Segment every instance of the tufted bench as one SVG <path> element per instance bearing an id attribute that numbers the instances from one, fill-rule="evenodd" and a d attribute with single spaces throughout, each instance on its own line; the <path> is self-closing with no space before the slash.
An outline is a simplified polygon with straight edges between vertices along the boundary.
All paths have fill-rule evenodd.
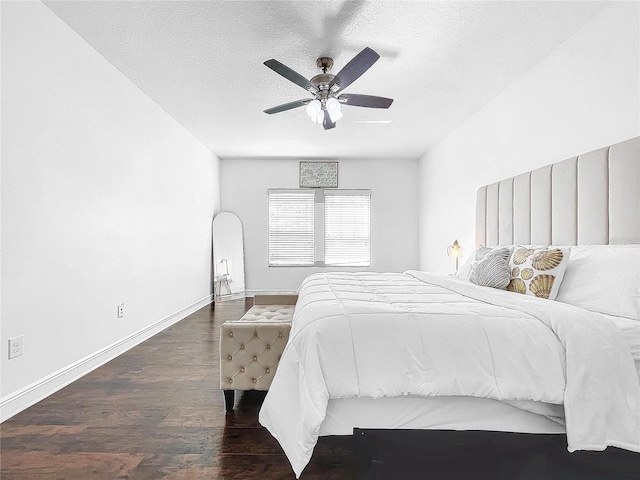
<path id="1" fill-rule="evenodd" d="M 226 411 L 233 410 L 234 390 L 268 390 L 273 378 L 281 355 L 287 342 L 297 295 L 263 295 L 254 297 L 254 305 L 238 320 L 227 321 L 221 326 L 220 345 L 220 388 L 224 391 Z"/>

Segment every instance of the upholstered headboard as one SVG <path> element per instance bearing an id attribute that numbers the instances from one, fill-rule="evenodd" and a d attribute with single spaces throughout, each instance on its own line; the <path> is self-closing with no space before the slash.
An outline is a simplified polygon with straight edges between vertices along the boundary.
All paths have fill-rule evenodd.
<path id="1" fill-rule="evenodd" d="M 540 244 L 545 245 L 594 245 L 640 243 L 640 136 L 632 139 L 587 153 L 482 187 L 477 191 L 476 214 L 476 245 Z"/>

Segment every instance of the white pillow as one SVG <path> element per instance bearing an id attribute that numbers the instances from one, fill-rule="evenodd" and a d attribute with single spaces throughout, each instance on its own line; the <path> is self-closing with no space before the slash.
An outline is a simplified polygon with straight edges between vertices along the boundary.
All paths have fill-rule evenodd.
<path id="1" fill-rule="evenodd" d="M 468 258 L 460 269 L 456 272 L 454 276 L 469 281 L 473 264 L 477 262 L 476 257 L 482 249 L 486 249 L 488 247 L 480 246 L 474 250 Z M 482 258 L 485 255 L 481 255 Z"/>
<path id="2" fill-rule="evenodd" d="M 528 247 L 519 245 L 514 249 L 509 261 L 509 265 L 511 272 L 511 281 L 507 287 L 508 291 L 554 300 L 556 297 L 563 279 L 568 262 L 570 253 L 569 248 L 547 247 Z"/>
<path id="3" fill-rule="evenodd" d="M 558 293 L 557 300 L 597 312 L 624 317 L 640 321 L 640 244 L 632 245 L 600 245 L 571 247 L 571 253 L 570 258 L 563 282 Z"/>

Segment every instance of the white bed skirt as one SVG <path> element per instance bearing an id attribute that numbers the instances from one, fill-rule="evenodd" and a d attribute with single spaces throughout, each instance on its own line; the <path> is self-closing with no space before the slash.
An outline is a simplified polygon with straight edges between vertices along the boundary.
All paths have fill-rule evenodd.
<path id="1" fill-rule="evenodd" d="M 450 397 L 406 397 L 391 398 L 353 398 L 329 400 L 326 417 L 320 428 L 320 435 L 351 435 L 354 428 L 397 429 L 425 429 L 505 431 L 509 432 L 561 434 L 565 433 L 563 406 L 539 402 L 518 402 L 518 407 L 494 399 L 456 396 Z"/>

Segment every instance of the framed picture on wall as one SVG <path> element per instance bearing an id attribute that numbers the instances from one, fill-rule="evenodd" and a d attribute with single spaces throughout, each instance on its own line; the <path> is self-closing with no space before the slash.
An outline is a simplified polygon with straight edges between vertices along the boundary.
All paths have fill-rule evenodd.
<path id="1" fill-rule="evenodd" d="M 338 188 L 338 161 L 330 162 L 301 161 L 299 170 L 300 188 Z"/>

